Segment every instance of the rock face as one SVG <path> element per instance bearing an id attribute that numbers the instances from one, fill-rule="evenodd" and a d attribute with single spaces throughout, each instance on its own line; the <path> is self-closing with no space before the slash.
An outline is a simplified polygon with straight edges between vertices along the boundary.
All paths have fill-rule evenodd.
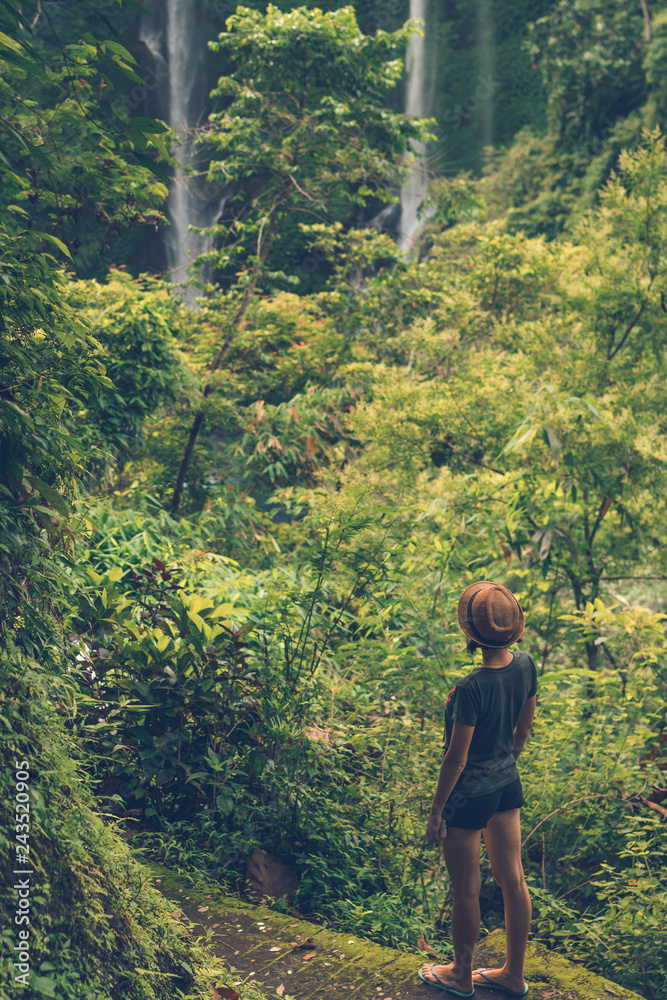
<path id="1" fill-rule="evenodd" d="M 270 898 L 276 899 L 287 896 L 291 904 L 299 881 L 298 876 L 286 865 L 271 855 L 256 847 L 247 859 L 246 874 L 251 886 L 250 895 L 259 900 Z"/>

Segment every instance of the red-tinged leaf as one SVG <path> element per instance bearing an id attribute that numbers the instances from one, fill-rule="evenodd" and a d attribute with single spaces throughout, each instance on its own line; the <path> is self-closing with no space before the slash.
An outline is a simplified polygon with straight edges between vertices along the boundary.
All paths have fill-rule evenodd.
<path id="1" fill-rule="evenodd" d="M 298 422 L 298 417 L 296 409 L 293 405 L 291 408 L 290 406 L 290 411 L 295 422 Z"/>
<path id="2" fill-rule="evenodd" d="M 277 995 L 282 997 L 284 994 L 285 988 L 283 983 L 276 988 L 276 993 Z"/>
<path id="3" fill-rule="evenodd" d="M 611 507 L 613 502 L 611 498 L 607 498 L 604 502 L 600 512 L 599 519 L 602 520 Z"/>
<path id="4" fill-rule="evenodd" d="M 212 983 L 210 987 L 213 999 L 214 1000 L 240 1000 L 240 994 L 233 988 L 225 986 L 213 986 Z"/>
<path id="5" fill-rule="evenodd" d="M 165 572 L 166 568 L 165 564 L 160 560 L 154 557 L 153 561 L 155 566 L 159 571 L 164 572 Z"/>
<path id="6" fill-rule="evenodd" d="M 437 953 L 427 942 L 423 933 L 419 937 L 417 941 L 416 946 L 419 950 L 425 952 L 431 956 L 435 957 Z"/>

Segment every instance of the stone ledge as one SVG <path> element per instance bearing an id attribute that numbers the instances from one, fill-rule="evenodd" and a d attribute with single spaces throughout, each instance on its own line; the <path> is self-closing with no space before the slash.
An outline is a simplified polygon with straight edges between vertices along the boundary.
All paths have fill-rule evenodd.
<path id="1" fill-rule="evenodd" d="M 167 866 L 145 863 L 157 888 L 170 900 L 176 901 L 187 918 L 204 931 L 213 927 L 212 951 L 243 978 L 250 977 L 273 998 L 277 987 L 282 985 L 286 995 L 297 1000 L 331 1000 L 349 997 L 358 1000 L 423 1000 L 444 994 L 428 987 L 418 979 L 417 970 L 426 959 L 370 942 L 351 933 L 334 932 L 264 906 L 255 906 L 225 895 L 216 884 L 194 887 L 187 875 L 174 875 Z M 638 995 L 578 966 L 564 958 L 531 942 L 528 949 L 525 973 L 531 988 L 526 1000 L 642 1000 Z M 476 950 L 476 964 L 484 967 L 499 964 L 504 956 L 504 934 L 497 930 L 482 940 Z M 481 990 L 476 993 L 481 1000 L 500 1000 L 504 995 L 499 991 Z M 292 942 L 312 937 L 313 945 L 306 950 L 292 947 Z"/>

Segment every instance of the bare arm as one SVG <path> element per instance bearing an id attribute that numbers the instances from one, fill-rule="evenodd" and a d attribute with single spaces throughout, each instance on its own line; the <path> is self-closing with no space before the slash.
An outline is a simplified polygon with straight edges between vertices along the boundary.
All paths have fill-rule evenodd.
<path id="1" fill-rule="evenodd" d="M 451 794 L 466 764 L 470 745 L 474 731 L 474 727 L 454 722 L 449 746 L 442 763 L 426 829 L 426 836 L 430 843 L 437 843 L 439 839 L 438 833 L 441 821 L 442 810 L 447 800 Z"/>
<path id="2" fill-rule="evenodd" d="M 514 745 L 512 753 L 515 759 L 517 759 L 524 747 L 533 725 L 536 707 L 536 696 L 534 695 L 525 701 L 518 718 L 514 733 Z"/>

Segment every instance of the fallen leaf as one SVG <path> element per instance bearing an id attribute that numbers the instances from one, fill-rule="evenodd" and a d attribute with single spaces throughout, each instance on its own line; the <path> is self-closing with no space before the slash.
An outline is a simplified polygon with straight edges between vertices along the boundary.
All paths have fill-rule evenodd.
<path id="1" fill-rule="evenodd" d="M 276 988 L 276 994 L 280 996 L 284 995 L 285 988 L 283 983 Z"/>
<path id="2" fill-rule="evenodd" d="M 281 948 L 277 946 L 276 946 L 269 948 L 270 952 L 280 952 L 281 950 Z"/>
<path id="3" fill-rule="evenodd" d="M 198 912 L 206 912 L 209 908 L 209 906 L 202 906 L 198 907 Z"/>
<path id="4" fill-rule="evenodd" d="M 309 960 L 316 956 L 316 951 L 311 951 L 313 952 L 310 952 L 304 956 L 303 955 L 303 960 L 304 962 Z"/>
<path id="5" fill-rule="evenodd" d="M 310 936 L 299 942 L 290 942 L 291 947 L 296 948 L 309 948 L 315 946 L 314 937 Z"/>

